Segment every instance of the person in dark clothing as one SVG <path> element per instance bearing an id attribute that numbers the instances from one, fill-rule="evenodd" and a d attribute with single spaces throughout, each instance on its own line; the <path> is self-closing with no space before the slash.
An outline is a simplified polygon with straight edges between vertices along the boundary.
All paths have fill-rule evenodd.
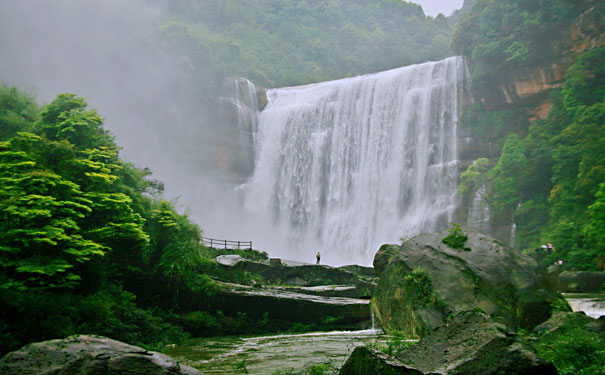
<path id="1" fill-rule="evenodd" d="M 321 257 L 320 252 L 317 252 L 316 259 L 316 264 L 319 265 L 320 263 L 320 259 Z"/>

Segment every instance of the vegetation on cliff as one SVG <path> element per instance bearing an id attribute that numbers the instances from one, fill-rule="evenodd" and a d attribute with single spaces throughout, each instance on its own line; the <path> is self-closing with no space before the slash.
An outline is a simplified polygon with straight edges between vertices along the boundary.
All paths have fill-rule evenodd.
<path id="1" fill-rule="evenodd" d="M 388 0 L 321 1 L 269 0 L 226 1 L 222 0 L 201 1 L 187 0 L 171 1 L 160 0 L 167 10 L 168 15 L 160 31 L 167 44 L 161 47 L 170 53 L 181 57 L 194 80 L 199 80 L 202 87 L 210 82 L 220 83 L 223 77 L 231 75 L 244 76 L 260 86 L 277 87 L 304 84 L 381 71 L 410 64 L 443 59 L 451 54 L 450 45 L 451 27 L 445 17 L 427 18 L 419 5 L 400 1 Z"/>
<path id="2" fill-rule="evenodd" d="M 605 177 L 604 171 L 605 129 L 605 73 L 602 62 L 605 58 L 605 48 L 589 48 L 575 59 L 573 48 L 563 36 L 568 34 L 574 20 L 588 10 L 596 18 L 603 16 L 603 5 L 590 0 L 576 1 L 563 0 L 530 2 L 524 1 L 501 2 L 482 0 L 460 22 L 455 32 L 453 43 L 455 51 L 469 57 L 474 83 L 479 92 L 494 91 L 517 70 L 532 67 L 543 67 L 556 61 L 572 61 L 560 88 L 550 89 L 548 96 L 517 104 L 497 107 L 480 103 L 469 105 L 464 111 L 461 127 L 473 133 L 480 142 L 492 144 L 492 159 L 480 158 L 460 176 L 459 192 L 469 201 L 482 186 L 486 191 L 482 199 L 489 205 L 494 225 L 517 224 L 517 248 L 533 248 L 551 241 L 557 250 L 548 261 L 563 260 L 566 267 L 590 270 L 597 269 L 598 257 L 605 257 L 604 230 L 602 213 Z M 548 115 L 535 116 L 537 101 L 542 100 Z"/>
<path id="3" fill-rule="evenodd" d="M 572 22 L 582 13 L 600 2 L 593 0 L 541 0 L 537 1 L 513 0 L 504 2 L 495 0 L 478 0 L 469 13 L 461 19 L 454 33 L 452 45 L 456 54 L 463 55 L 470 58 L 474 83 L 481 88 L 488 88 L 499 80 L 504 75 L 526 66 L 552 60 L 554 56 L 559 55 L 564 51 L 558 50 L 563 47 L 560 43 Z"/>

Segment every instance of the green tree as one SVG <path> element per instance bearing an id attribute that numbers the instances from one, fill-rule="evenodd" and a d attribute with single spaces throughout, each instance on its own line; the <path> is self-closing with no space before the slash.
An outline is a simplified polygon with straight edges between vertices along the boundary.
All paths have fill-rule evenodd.
<path id="1" fill-rule="evenodd" d="M 16 135 L 17 131 L 24 131 L 29 130 L 36 119 L 38 115 L 38 107 L 34 99 L 30 96 L 20 91 L 14 87 L 10 87 L 0 83 L 0 141 L 4 141 Z"/>
<path id="2" fill-rule="evenodd" d="M 93 256 L 103 255 L 106 248 L 100 244 L 84 237 L 79 224 L 92 212 L 92 203 L 80 189 L 78 185 L 45 168 L 40 168 L 31 150 L 43 148 L 48 141 L 39 136 L 28 133 L 20 133 L 9 141 L 0 143 L 0 210 L 3 218 L 0 222 L 0 264 L 3 269 L 0 287 L 21 290 L 72 287 L 81 279 L 81 275 L 73 272 L 76 265 L 83 262 L 90 261 Z"/>

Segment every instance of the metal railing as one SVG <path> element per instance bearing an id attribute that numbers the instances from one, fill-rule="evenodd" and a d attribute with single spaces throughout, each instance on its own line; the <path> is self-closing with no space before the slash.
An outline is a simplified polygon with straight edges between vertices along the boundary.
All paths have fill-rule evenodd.
<path id="1" fill-rule="evenodd" d="M 213 248 L 236 249 L 252 249 L 252 241 L 235 241 L 229 240 L 217 239 L 202 237 L 203 244 L 207 246 Z"/>

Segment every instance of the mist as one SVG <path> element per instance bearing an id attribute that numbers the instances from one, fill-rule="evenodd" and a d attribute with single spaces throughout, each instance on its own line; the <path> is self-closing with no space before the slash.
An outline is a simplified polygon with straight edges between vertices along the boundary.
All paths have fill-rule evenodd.
<path id="1" fill-rule="evenodd" d="M 117 144 L 121 147 L 121 157 L 141 168 L 149 167 L 153 173 L 152 177 L 165 183 L 165 197 L 170 200 L 178 198 L 177 205 L 181 211 L 186 211 L 204 230 L 206 213 L 224 204 L 221 200 L 231 198 L 214 176 L 208 176 L 213 161 L 203 155 L 209 141 L 213 139 L 210 125 L 213 115 L 201 102 L 198 89 L 193 85 L 183 61 L 176 56 L 169 56 L 160 48 L 166 41 L 158 32 L 163 12 L 161 8 L 142 1 L 106 0 L 102 1 L 62 0 L 34 0 L 30 1 L 0 1 L 0 45 L 3 60 L 0 64 L 0 82 L 17 87 L 33 94 L 40 103 L 49 103 L 60 93 L 70 92 L 86 98 L 90 106 L 97 109 L 105 120 L 105 127 L 115 135 Z"/>

